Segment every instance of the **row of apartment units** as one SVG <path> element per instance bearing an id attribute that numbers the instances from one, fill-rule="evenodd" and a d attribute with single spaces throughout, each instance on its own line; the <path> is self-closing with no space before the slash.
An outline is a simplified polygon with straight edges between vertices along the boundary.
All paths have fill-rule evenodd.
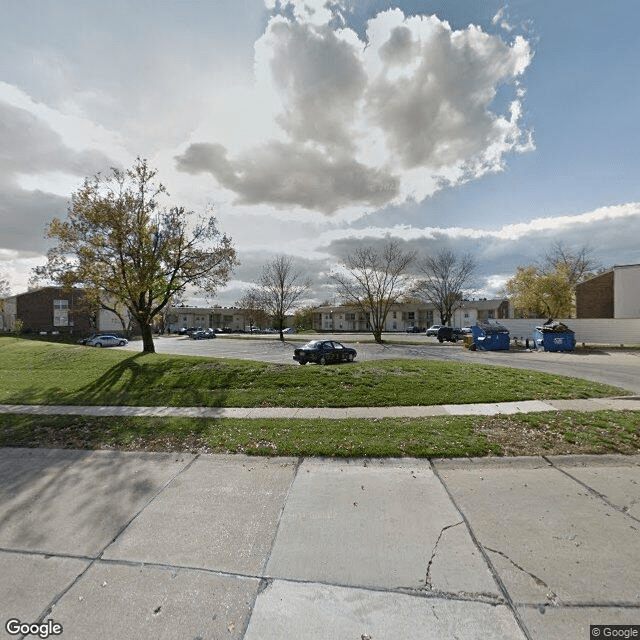
<path id="1" fill-rule="evenodd" d="M 343 331 L 356 332 L 370 330 L 368 317 L 354 309 L 343 306 L 323 306 L 315 309 L 312 316 L 312 326 L 315 330 L 337 332 Z M 423 303 L 404 303 L 392 306 L 386 320 L 384 331 L 388 332 L 405 331 L 413 326 L 425 331 L 430 325 L 442 323 L 438 313 L 431 304 Z M 463 306 L 454 313 L 452 324 L 459 327 L 473 325 L 480 321 L 509 318 L 513 317 L 513 311 L 508 300 L 504 299 L 465 300 Z"/>
<path id="2" fill-rule="evenodd" d="M 85 308 L 82 289 L 68 291 L 55 287 L 43 287 L 0 300 L 0 332 L 12 331 L 18 318 L 26 331 L 54 333 L 74 333 L 82 335 L 95 331 L 126 331 L 117 315 L 104 310 L 92 315 Z M 640 318 L 640 264 L 616 266 L 576 286 L 576 318 Z M 224 328 L 241 331 L 250 324 L 249 313 L 236 307 L 201 307 L 175 306 L 169 308 L 156 325 L 155 330 L 174 332 L 183 327 Z M 369 331 L 368 319 L 354 309 L 338 305 L 317 307 L 312 314 L 312 328 L 319 331 Z M 502 299 L 466 300 L 462 307 L 456 311 L 452 323 L 456 326 L 469 326 L 481 321 L 513 318 L 513 309 L 508 300 Z M 442 322 L 432 305 L 421 303 L 405 303 L 393 306 L 386 320 L 385 331 L 404 331 L 411 327 L 425 328 Z"/>
<path id="3" fill-rule="evenodd" d="M 93 314 L 88 311 L 84 299 L 83 291 L 79 289 L 66 290 L 56 287 L 43 287 L 3 299 L 0 308 L 0 332 L 10 332 L 14 330 L 16 320 L 21 320 L 23 331 L 32 333 L 71 334 L 85 335 L 95 331 L 106 332 L 126 332 L 129 327 L 123 325 L 121 319 L 115 314 L 109 311 L 103 310 Z M 156 321 L 155 330 L 175 332 L 182 327 L 227 328 L 234 330 L 243 329 L 248 322 L 247 315 L 243 310 L 235 308 L 206 308 L 177 306 L 169 308 L 165 314 Z"/>
<path id="4" fill-rule="evenodd" d="M 113 313 L 103 310 L 93 315 L 87 311 L 82 290 L 75 289 L 68 291 L 55 287 L 44 287 L 4 299 L 0 316 L 0 331 L 13 331 L 17 318 L 22 322 L 23 330 L 28 332 L 69 333 L 82 335 L 95 331 L 126 331 L 120 319 Z M 250 316 L 245 310 L 234 307 L 193 307 L 181 305 L 168 308 L 163 317 L 158 319 L 155 330 L 174 333 L 183 327 L 222 328 L 233 330 L 244 330 L 251 323 Z M 369 331 L 368 319 L 353 309 L 343 306 L 319 306 L 312 312 L 312 328 L 319 331 Z M 440 317 L 430 304 L 406 303 L 391 307 L 385 331 L 403 331 L 414 326 L 424 329 L 433 324 L 440 323 Z M 470 325 L 482 320 L 508 318 L 513 316 L 508 300 L 468 300 L 454 315 L 453 324 L 460 326 Z M 288 326 L 293 323 L 293 318 L 289 318 Z"/>

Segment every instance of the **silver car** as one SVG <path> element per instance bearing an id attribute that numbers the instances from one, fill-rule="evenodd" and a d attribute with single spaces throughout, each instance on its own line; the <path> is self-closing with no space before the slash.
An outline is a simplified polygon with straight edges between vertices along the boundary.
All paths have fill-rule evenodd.
<path id="1" fill-rule="evenodd" d="M 101 347 L 118 346 L 124 346 L 128 343 L 127 339 L 118 336 L 112 335 L 99 335 L 92 338 L 86 342 L 87 346 Z"/>

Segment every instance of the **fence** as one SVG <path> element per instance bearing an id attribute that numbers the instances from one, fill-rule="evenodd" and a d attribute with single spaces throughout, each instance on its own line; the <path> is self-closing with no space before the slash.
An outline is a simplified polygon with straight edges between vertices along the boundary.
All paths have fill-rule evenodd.
<path id="1" fill-rule="evenodd" d="M 574 331 L 577 343 L 620 345 L 640 345 L 640 319 L 558 319 Z M 498 322 L 508 328 L 512 338 L 531 338 L 534 327 L 544 324 L 545 319 L 501 319 L 493 322 Z"/>

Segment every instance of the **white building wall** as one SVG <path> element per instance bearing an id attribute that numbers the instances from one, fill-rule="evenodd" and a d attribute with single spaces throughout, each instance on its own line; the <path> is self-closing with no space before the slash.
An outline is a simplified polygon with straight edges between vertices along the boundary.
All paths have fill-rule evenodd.
<path id="1" fill-rule="evenodd" d="M 98 315 L 98 331 L 103 332 L 116 332 L 125 330 L 119 317 L 112 312 L 101 308 Z"/>
<path id="2" fill-rule="evenodd" d="M 12 331 L 15 323 L 17 311 L 17 298 L 14 296 L 4 299 L 0 316 L 0 331 L 6 332 L 8 331 Z"/>
<path id="3" fill-rule="evenodd" d="M 618 319 L 636 318 L 640 318 L 640 265 L 614 266 L 614 318 Z"/>

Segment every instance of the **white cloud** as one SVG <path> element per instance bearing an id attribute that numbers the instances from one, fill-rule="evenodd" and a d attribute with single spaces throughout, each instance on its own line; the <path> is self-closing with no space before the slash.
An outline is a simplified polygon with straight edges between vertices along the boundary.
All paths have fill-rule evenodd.
<path id="1" fill-rule="evenodd" d="M 539 217 L 526 222 L 505 225 L 496 230 L 473 227 L 416 227 L 408 225 L 396 225 L 389 227 L 370 227 L 354 230 L 334 229 L 323 232 L 317 240 L 321 245 L 337 239 L 344 239 L 346 234 L 352 239 L 373 238 L 383 238 L 391 236 L 405 240 L 429 239 L 446 237 L 452 240 L 481 238 L 494 239 L 506 241 L 523 239 L 535 234 L 547 234 L 554 231 L 561 239 L 563 233 L 567 231 L 574 232 L 578 229 L 593 225 L 617 221 L 621 223 L 625 219 L 640 218 L 640 203 L 633 202 L 625 204 L 602 207 L 592 211 L 578 214 L 552 217 Z"/>
<path id="2" fill-rule="evenodd" d="M 255 44 L 256 85 L 253 103 L 259 105 L 261 95 L 267 96 L 271 111 L 277 103 L 277 133 L 238 148 L 215 137 L 192 137 L 192 143 L 178 158 L 178 168 L 193 173 L 210 172 L 223 187 L 236 193 L 238 203 L 270 205 L 277 208 L 303 208 L 328 214 L 362 205 L 377 208 L 407 200 L 421 201 L 446 184 L 458 184 L 502 169 L 507 154 L 533 149 L 531 133 L 522 130 L 521 88 L 518 82 L 533 57 L 528 42 L 518 35 L 510 45 L 472 25 L 458 32 L 435 16 L 406 17 L 399 9 L 382 12 L 368 22 L 365 41 L 342 23 L 345 15 L 337 4 L 316 0 L 295 0 L 291 2 L 269 1 L 266 6 L 275 11 L 262 37 Z M 499 86 L 511 83 L 518 92 L 505 113 L 492 112 L 492 104 Z M 331 19 L 340 16 L 340 26 L 333 29 Z M 285 9 L 293 14 L 294 20 L 282 15 Z"/>

